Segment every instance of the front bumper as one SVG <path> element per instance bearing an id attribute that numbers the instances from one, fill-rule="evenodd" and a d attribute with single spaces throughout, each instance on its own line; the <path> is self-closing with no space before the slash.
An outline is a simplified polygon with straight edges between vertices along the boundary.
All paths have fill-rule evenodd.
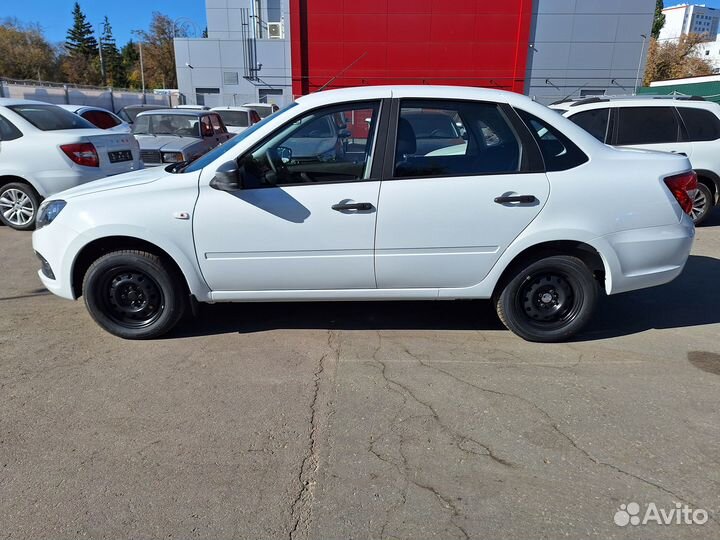
<path id="1" fill-rule="evenodd" d="M 73 255 L 72 242 L 79 237 L 76 232 L 60 223 L 54 221 L 53 223 L 34 232 L 32 238 L 33 248 L 37 254 L 45 260 L 55 279 L 45 274 L 42 269 L 38 270 L 38 275 L 43 285 L 51 292 L 61 297 L 75 300 L 72 288 L 72 267 Z"/>

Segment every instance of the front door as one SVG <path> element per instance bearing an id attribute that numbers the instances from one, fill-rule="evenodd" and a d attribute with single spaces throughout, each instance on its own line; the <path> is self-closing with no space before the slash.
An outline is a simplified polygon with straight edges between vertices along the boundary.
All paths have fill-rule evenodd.
<path id="1" fill-rule="evenodd" d="M 469 287 L 481 282 L 507 247 L 539 213 L 549 195 L 549 184 L 545 172 L 525 172 L 522 143 L 506 114 L 494 103 L 402 100 L 400 104 L 394 161 L 391 174 L 381 187 L 376 240 L 376 277 L 379 288 L 456 288 Z M 436 148 L 435 140 L 451 140 L 450 134 L 462 133 L 462 140 L 444 148 Z M 435 148 L 426 154 L 422 149 Z"/>
<path id="2" fill-rule="evenodd" d="M 205 280 L 214 292 L 292 290 L 370 289 L 376 287 L 373 256 L 374 239 L 380 182 L 372 176 L 374 139 L 380 111 L 379 101 L 313 110 L 281 128 L 239 159 L 244 188 L 235 192 L 219 191 L 202 184 L 194 216 L 194 233 L 198 259 Z M 351 139 L 347 141 L 343 129 L 352 131 Z M 301 149 L 302 155 L 294 155 L 292 151 Z M 313 138 L 312 144 L 307 144 L 306 138 Z"/>

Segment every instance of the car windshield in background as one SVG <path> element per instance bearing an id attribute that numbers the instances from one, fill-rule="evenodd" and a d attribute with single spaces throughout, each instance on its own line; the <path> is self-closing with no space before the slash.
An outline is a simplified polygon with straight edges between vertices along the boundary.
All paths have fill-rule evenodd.
<path id="1" fill-rule="evenodd" d="M 133 133 L 137 135 L 166 135 L 186 137 L 200 137 L 199 118 L 193 115 L 167 113 L 169 114 L 157 114 L 139 115 L 136 119 L 133 130 Z"/>
<path id="2" fill-rule="evenodd" d="M 187 167 L 175 172 L 185 172 L 189 173 L 199 171 L 214 161 L 223 154 L 241 142 L 266 124 L 268 121 L 273 120 L 279 115 L 297 105 L 296 101 L 291 103 L 279 111 L 271 117 L 267 117 L 235 136 L 227 142 L 215 148 L 200 158 L 194 161 Z"/>
<path id="3" fill-rule="evenodd" d="M 53 105 L 33 104 L 20 104 L 7 107 L 25 119 L 37 128 L 43 131 L 51 131 L 75 129 L 97 129 L 91 123 L 77 115 L 59 107 Z"/>
<path id="4" fill-rule="evenodd" d="M 249 123 L 248 117 L 248 113 L 243 111 L 221 110 L 215 110 L 220 115 L 224 122 L 227 126 L 236 127 L 248 127 Z"/>
<path id="5" fill-rule="evenodd" d="M 248 108 L 251 108 L 256 111 L 261 118 L 265 118 L 269 116 L 273 113 L 273 109 L 272 106 L 270 106 L 252 105 L 252 106 Z"/>

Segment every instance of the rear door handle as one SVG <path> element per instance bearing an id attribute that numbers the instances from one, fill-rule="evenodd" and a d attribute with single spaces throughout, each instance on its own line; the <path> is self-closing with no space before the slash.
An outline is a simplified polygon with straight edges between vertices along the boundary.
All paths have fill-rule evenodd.
<path id="1" fill-rule="evenodd" d="M 332 209 L 340 212 L 353 210 L 362 211 L 370 211 L 374 209 L 373 205 L 368 202 L 363 202 L 361 203 L 339 203 L 332 206 Z"/>
<path id="2" fill-rule="evenodd" d="M 675 151 L 671 151 L 671 153 L 678 155 L 679 155 L 687 157 L 687 153 L 683 152 Z"/>
<path id="3" fill-rule="evenodd" d="M 532 195 L 518 195 L 516 196 L 502 196 L 494 198 L 494 202 L 499 204 L 514 203 L 519 203 L 528 204 L 536 202 L 536 197 Z"/>

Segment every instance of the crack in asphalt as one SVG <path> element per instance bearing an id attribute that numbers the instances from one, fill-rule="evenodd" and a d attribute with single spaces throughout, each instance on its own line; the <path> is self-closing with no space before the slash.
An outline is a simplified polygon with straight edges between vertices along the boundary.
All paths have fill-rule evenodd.
<path id="1" fill-rule="evenodd" d="M 321 356 L 314 374 L 313 392 L 310 405 L 309 433 L 308 438 L 308 451 L 302 461 L 297 477 L 300 488 L 291 505 L 291 528 L 288 535 L 289 539 L 292 540 L 303 534 L 308 538 L 312 515 L 312 506 L 317 473 L 319 469 L 319 456 L 317 434 L 318 430 L 317 411 L 318 399 L 320 392 L 321 381 L 326 368 L 326 363 L 329 357 L 334 356 L 338 361 L 340 355 L 339 336 L 329 329 L 327 343 L 330 350 Z"/>
<path id="2" fill-rule="evenodd" d="M 420 365 L 426 368 L 437 371 L 463 384 L 467 385 L 480 391 L 504 397 L 518 400 L 525 403 L 533 408 L 546 418 L 552 429 L 567 441 L 574 448 L 595 464 L 609 468 L 619 473 L 644 483 L 668 494 L 675 498 L 679 501 L 697 508 L 701 507 L 700 506 L 671 490 L 655 482 L 623 469 L 613 464 L 601 460 L 594 456 L 586 450 L 578 445 L 574 439 L 560 428 L 554 418 L 544 409 L 531 400 L 519 395 L 483 387 L 470 382 L 459 377 L 451 372 L 439 367 L 431 365 L 421 360 L 418 355 L 411 352 L 408 348 L 404 346 L 404 351 L 411 357 L 418 361 Z M 709 515 L 710 521 L 716 521 L 713 517 Z M 581 361 L 579 360 L 575 365 Z"/>

